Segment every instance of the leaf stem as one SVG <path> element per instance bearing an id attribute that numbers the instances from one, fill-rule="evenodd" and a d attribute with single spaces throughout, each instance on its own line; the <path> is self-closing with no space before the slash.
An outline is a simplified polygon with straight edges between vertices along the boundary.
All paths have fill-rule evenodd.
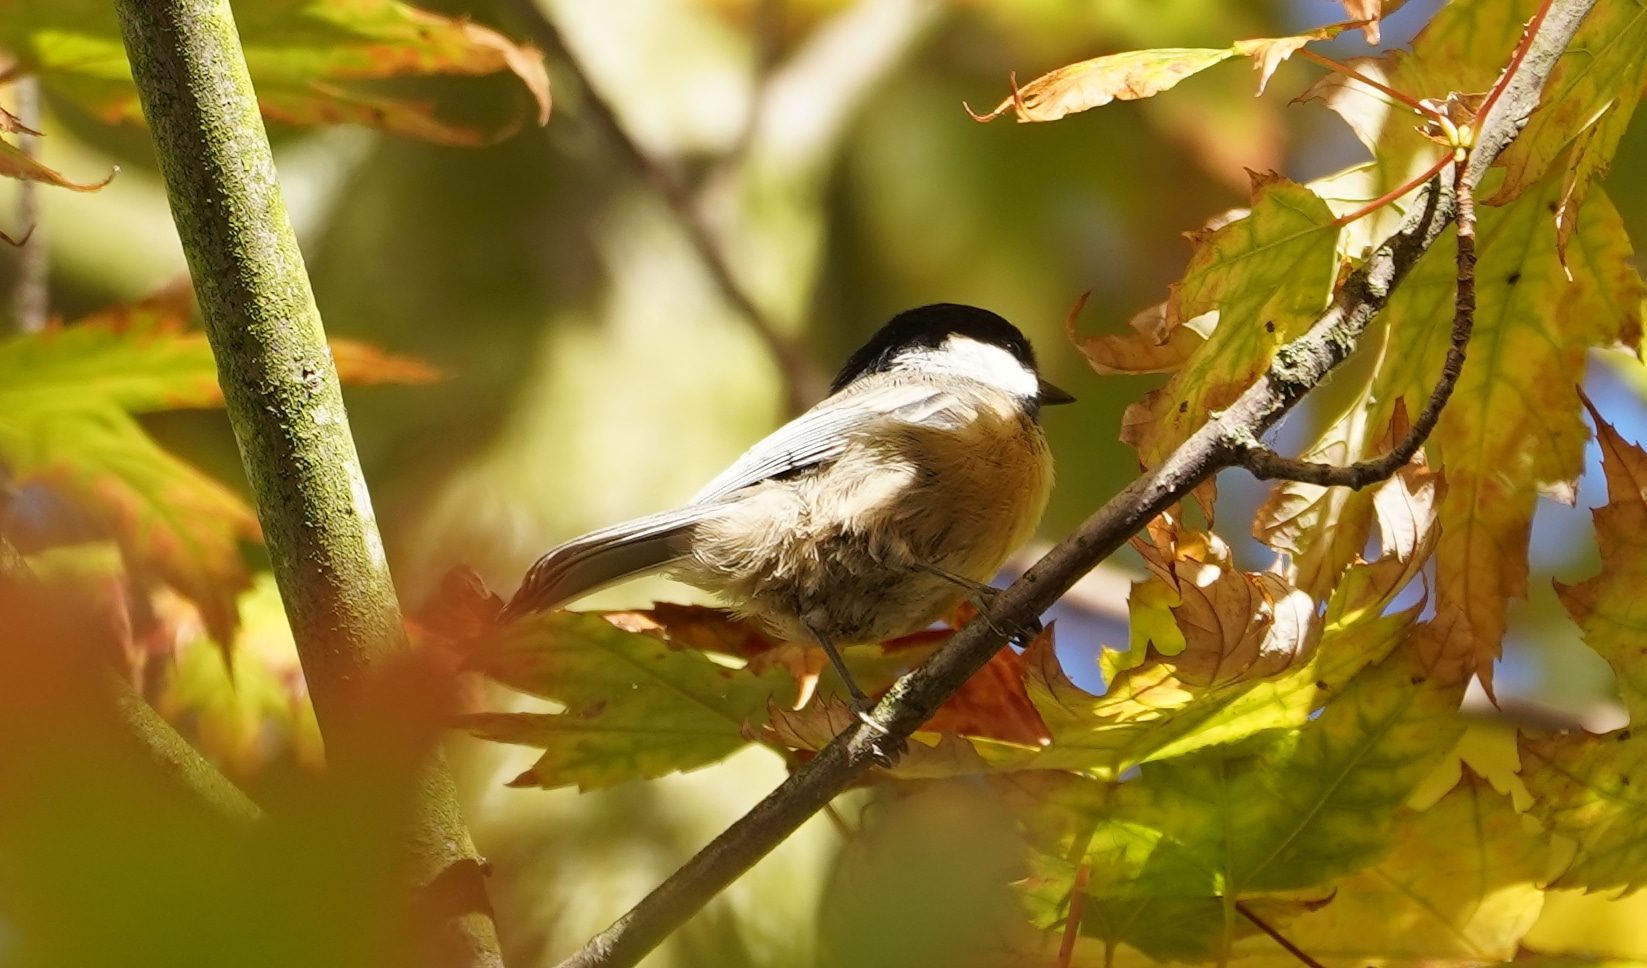
<path id="1" fill-rule="evenodd" d="M 1367 203 L 1360 208 L 1334 219 L 1332 223 L 1335 226 L 1347 225 L 1391 203 L 1434 178 L 1453 160 L 1450 153 L 1443 156 L 1422 174 L 1401 186 Z"/>
<path id="2" fill-rule="evenodd" d="M 1244 902 L 1236 901 L 1234 906 L 1238 912 L 1287 951 L 1309 968 L 1324 968 L 1324 966 L 1290 941 L 1280 932 L 1258 917 Z"/>
<path id="3" fill-rule="evenodd" d="M 1083 863 L 1076 869 L 1065 926 L 1056 964 L 1060 968 L 1069 968 L 1078 936 L 1086 898 L 1085 890 L 1090 878 L 1091 869 L 1089 864 Z"/>
<path id="4" fill-rule="evenodd" d="M 1301 47 L 1295 52 L 1302 58 L 1316 63 L 1344 76 L 1361 83 L 1378 91 L 1421 114 L 1431 113 L 1417 99 L 1367 76 L 1344 64 L 1313 51 L 1306 47 Z"/>

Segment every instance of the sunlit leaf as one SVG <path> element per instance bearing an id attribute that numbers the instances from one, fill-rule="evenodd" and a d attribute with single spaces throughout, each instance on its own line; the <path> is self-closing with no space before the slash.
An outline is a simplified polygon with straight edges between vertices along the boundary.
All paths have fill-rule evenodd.
<path id="1" fill-rule="evenodd" d="M 1379 568 L 1398 590 L 1429 557 L 1436 536 L 1435 517 L 1444 486 L 1440 476 L 1429 470 L 1421 452 L 1417 460 L 1400 469 L 1391 481 L 1363 490 L 1289 482 L 1276 485 L 1254 518 L 1253 536 L 1289 556 L 1290 569 L 1300 587 L 1322 598 L 1332 593 L 1349 565 L 1359 560 L 1376 524 L 1385 564 Z M 1343 467 L 1367 452 L 1387 452 L 1409 429 L 1404 406 L 1397 404 L 1393 423 L 1377 441 L 1370 444 L 1362 438 L 1372 430 L 1361 414 L 1371 403 L 1364 394 L 1301 455 L 1302 459 Z"/>
<path id="2" fill-rule="evenodd" d="M 235 597 L 249 582 L 237 542 L 256 540 L 260 534 L 252 511 L 239 496 L 155 445 L 131 414 L 177 407 L 214 405 L 220 398 L 210 351 L 201 335 L 178 333 L 170 320 L 158 315 L 140 315 L 119 326 L 103 320 L 0 341 L 0 456 L 18 481 L 42 481 L 75 500 L 119 542 L 129 567 L 156 575 L 196 602 L 217 641 L 231 641 L 235 622 Z"/>
<path id="3" fill-rule="evenodd" d="M 233 642 L 237 596 L 249 582 L 238 543 L 258 540 L 260 532 L 252 510 L 238 494 L 161 449 L 132 416 L 171 409 L 221 406 L 222 398 L 211 351 L 203 333 L 186 329 L 182 306 L 158 301 L 113 310 L 75 323 L 0 340 L 0 455 L 17 484 L 39 481 L 70 497 L 119 542 L 130 569 L 160 578 L 198 605 L 213 639 L 219 643 Z M 423 364 L 356 343 L 343 343 L 344 373 L 357 382 L 424 380 L 433 375 Z"/>
<path id="4" fill-rule="evenodd" d="M 1544 896 L 1540 883 L 1548 868 L 1550 849 L 1542 837 L 1531 831 L 1506 796 L 1466 768 L 1458 784 L 1436 804 L 1422 811 L 1401 810 L 1393 832 L 1391 852 L 1379 864 L 1335 882 L 1331 900 L 1286 922 L 1286 938 L 1325 964 L 1424 965 L 1442 963 L 1486 964 L 1510 961 L 1541 910 Z M 1270 942 L 1245 945 L 1240 963 L 1276 968 L 1298 964 L 1295 958 Z"/>
<path id="5" fill-rule="evenodd" d="M 1566 152 L 1564 189 L 1554 212 L 1559 251 L 1565 252 L 1591 182 L 1606 173 L 1647 83 L 1647 58 L 1641 55 L 1647 43 L 1647 6 L 1633 0 L 1599 3 L 1583 22 L 1575 38 L 1552 71 L 1538 106 L 1526 127 L 1500 158 L 1508 174 L 1490 203 L 1502 204 L 1533 188 Z"/>
<path id="6" fill-rule="evenodd" d="M 1319 716 L 1300 727 L 1271 734 L 1239 752 L 1215 748 L 1143 767 L 1140 777 L 1118 784 L 1055 774 L 1014 774 L 997 781 L 1025 799 L 1042 887 L 1078 858 L 1091 870 L 1086 904 L 1098 915 L 1081 927 L 1158 957 L 1212 957 L 1227 931 L 1227 900 L 1255 893 L 1317 889 L 1378 859 L 1394 843 L 1396 810 L 1463 730 L 1455 712 L 1463 687 L 1432 680 L 1406 650 L 1359 674 Z M 1183 939 L 1203 938 L 1188 953 Z"/>
<path id="7" fill-rule="evenodd" d="M 1344 23 L 1322 27 L 1304 34 L 1279 38 L 1266 38 L 1238 41 L 1232 46 L 1236 53 L 1255 59 L 1254 68 L 1260 72 L 1258 91 L 1262 94 L 1278 66 L 1309 42 L 1331 39 L 1355 23 Z"/>
<path id="8" fill-rule="evenodd" d="M 162 716 L 186 729 L 191 742 L 232 778 L 254 777 L 276 759 L 287 758 L 315 770 L 323 765 L 321 738 L 279 593 L 271 573 L 260 573 L 238 600 L 240 623 L 229 664 L 224 661 L 225 649 L 202 636 L 186 637 L 169 658 L 175 663 L 155 704 Z"/>
<path id="9" fill-rule="evenodd" d="M 1406 0 L 1339 0 L 1349 18 L 1353 20 L 1365 22 L 1362 29 L 1367 44 L 1378 44 L 1381 38 L 1380 20 L 1401 7 Z"/>
<path id="10" fill-rule="evenodd" d="M 1643 287 L 1620 219 L 1603 192 L 1592 192 L 1568 262 L 1575 278 L 1566 279 L 1551 233 L 1539 230 L 1541 221 L 1562 187 L 1553 177 L 1507 207 L 1481 209 L 1478 242 L 1476 323 L 1466 368 L 1428 446 L 1431 462 L 1447 479 L 1436 554 L 1437 608 L 1460 616 L 1448 649 L 1473 666 L 1489 685 L 1510 598 L 1525 596 L 1529 529 L 1539 493 L 1573 481 L 1581 469 L 1585 430 L 1577 394 L 1590 347 L 1639 341 Z M 1377 425 L 1389 420 L 1391 402 L 1404 396 L 1410 413 L 1422 406 L 1440 372 L 1447 341 L 1454 286 L 1453 245 L 1435 245 L 1391 301 L 1383 316 L 1392 333 L 1388 361 L 1374 380 L 1372 393 L 1381 403 L 1366 414 Z"/>
<path id="11" fill-rule="evenodd" d="M 1233 48 L 1180 48 L 1133 51 L 1100 57 L 1062 67 L 1017 88 L 988 114 L 974 116 L 981 121 L 991 120 L 1012 109 L 1021 123 L 1052 121 L 1118 100 L 1134 100 L 1151 97 L 1206 69 L 1237 55 Z"/>

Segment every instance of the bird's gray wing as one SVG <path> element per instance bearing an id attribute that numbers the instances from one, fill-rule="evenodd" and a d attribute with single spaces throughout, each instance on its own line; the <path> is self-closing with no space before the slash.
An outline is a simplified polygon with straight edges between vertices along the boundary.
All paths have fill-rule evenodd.
<path id="1" fill-rule="evenodd" d="M 547 552 L 531 567 L 518 590 L 502 611 L 501 619 L 516 619 L 527 613 L 548 610 L 633 575 L 660 570 L 688 553 L 691 529 L 715 508 L 711 505 L 693 505 L 635 519 L 582 535 Z"/>
<path id="2" fill-rule="evenodd" d="M 920 383 L 882 385 L 863 392 L 843 392 L 831 396 L 754 445 L 692 498 L 688 507 L 713 503 L 743 488 L 804 469 L 825 465 L 841 456 L 858 430 L 884 420 L 928 421 L 957 405 L 955 398 L 936 386 Z"/>

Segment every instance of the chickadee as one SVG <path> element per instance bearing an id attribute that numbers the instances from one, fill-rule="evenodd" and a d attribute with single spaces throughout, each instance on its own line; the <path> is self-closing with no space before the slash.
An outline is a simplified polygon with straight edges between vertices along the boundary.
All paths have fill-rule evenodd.
<path id="1" fill-rule="evenodd" d="M 1040 378 L 1031 346 L 1020 330 L 993 312 L 960 304 L 936 304 L 898 314 L 846 361 L 825 399 L 748 450 L 684 506 L 591 532 L 552 549 L 534 564 L 503 613 L 504 620 L 557 606 L 629 577 L 657 570 L 718 595 L 786 641 L 820 643 L 846 685 L 860 716 L 868 707 L 836 647 L 883 641 L 926 628 L 968 595 L 975 595 L 1037 527 L 1052 485 L 1052 456 L 1037 419 L 1040 406 L 1073 402 L 1073 397 Z"/>

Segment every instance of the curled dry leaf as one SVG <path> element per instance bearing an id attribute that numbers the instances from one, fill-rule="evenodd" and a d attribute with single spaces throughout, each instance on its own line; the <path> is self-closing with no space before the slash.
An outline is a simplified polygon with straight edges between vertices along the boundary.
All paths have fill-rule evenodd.
<path id="1" fill-rule="evenodd" d="M 1320 634 L 1312 598 L 1274 573 L 1228 572 L 1206 586 L 1185 585 L 1182 605 L 1172 609 L 1186 642 L 1185 650 L 1171 660 L 1178 679 L 1188 687 L 1207 688 L 1274 675 L 1308 654 Z"/>
<path id="2" fill-rule="evenodd" d="M 1321 27 L 1304 34 L 1279 38 L 1265 38 L 1237 41 L 1232 48 L 1236 53 L 1255 59 L 1255 67 L 1260 73 L 1258 93 L 1262 94 L 1276 69 L 1295 52 L 1312 41 L 1331 39 L 1346 29 L 1362 25 L 1359 20 Z"/>
<path id="3" fill-rule="evenodd" d="M 1013 92 L 988 113 L 980 115 L 967 109 L 974 119 L 985 123 L 1011 110 L 1020 122 L 1053 121 L 1119 100 L 1143 100 L 1173 87 L 1185 79 L 1235 56 L 1251 56 L 1260 72 L 1259 94 L 1280 63 L 1310 41 L 1328 39 L 1359 22 L 1351 22 L 1322 27 L 1297 36 L 1242 40 L 1227 48 L 1164 48 L 1124 52 L 1081 61 L 1050 72 L 1019 88 L 1013 78 Z"/>
<path id="4" fill-rule="evenodd" d="M 969 111 L 977 121 L 987 122 L 1011 109 L 1020 122 L 1048 122 L 1119 100 L 1145 99 L 1179 84 L 1182 80 L 1236 55 L 1234 49 L 1186 48 L 1165 48 L 1127 52 L 1081 61 L 1048 73 L 1019 88 L 1013 80 L 1013 93 L 984 116 Z"/>
<path id="5" fill-rule="evenodd" d="M 40 132 L 29 127 L 22 122 L 20 118 L 3 108 L 0 108 L 0 132 L 7 133 L 32 135 L 37 137 L 42 136 Z"/>
<path id="6" fill-rule="evenodd" d="M 1079 307 L 1066 320 L 1066 334 L 1097 372 L 1104 375 L 1170 372 L 1178 369 L 1205 340 L 1217 323 L 1216 310 L 1181 321 L 1168 320 L 1168 302 L 1163 301 L 1141 311 L 1128 320 L 1132 334 L 1102 334 L 1083 338 L 1076 333 L 1075 322 Z"/>

